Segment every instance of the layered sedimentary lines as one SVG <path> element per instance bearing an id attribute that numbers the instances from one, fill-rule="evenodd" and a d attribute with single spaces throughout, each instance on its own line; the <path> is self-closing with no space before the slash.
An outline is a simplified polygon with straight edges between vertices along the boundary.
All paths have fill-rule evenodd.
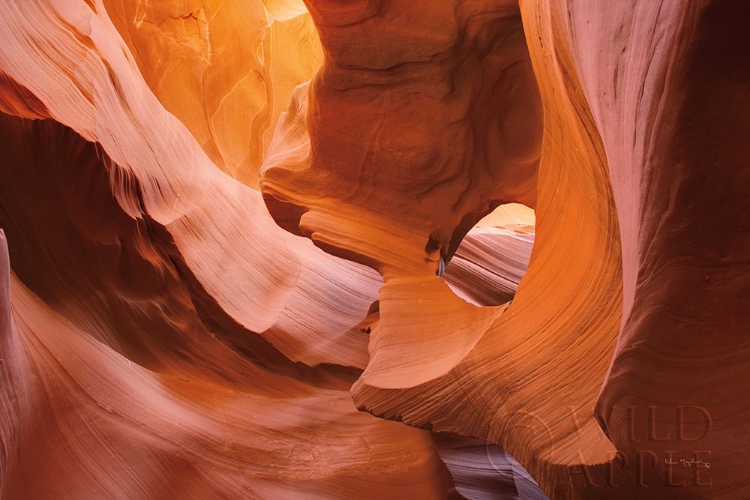
<path id="1" fill-rule="evenodd" d="M 748 6 L 728 0 L 684 2 L 577 0 L 349 0 L 8 0 L 0 4 L 0 405 L 0 497 L 9 499 L 78 498 L 748 498 L 750 482 L 742 466 L 748 442 L 747 350 L 750 231 L 747 133 L 750 97 Z"/>
<path id="2" fill-rule="evenodd" d="M 415 2 L 353 2 L 343 9 L 323 1 L 310 8 L 328 59 L 306 90 L 300 89 L 289 112 L 282 121 L 261 172 L 262 191 L 273 216 L 291 229 L 308 235 L 332 252 L 376 266 L 383 274 L 432 274 L 440 259 L 450 259 L 464 235 L 480 219 L 501 203 L 520 202 L 533 207 L 542 131 L 541 105 L 524 39 L 518 7 L 511 2 L 448 2 L 439 9 L 425 9 Z M 349 229 L 343 236 L 339 226 Z"/>
<path id="3" fill-rule="evenodd" d="M 500 206 L 480 221 L 464 238 L 443 274 L 445 280 L 456 295 L 473 304 L 482 306 L 501 305 L 511 300 L 527 268 L 534 239 L 535 216 L 533 210 L 518 204 L 509 204 Z"/>
<path id="4" fill-rule="evenodd" d="M 233 177 L 251 186 L 257 186 L 258 172 L 279 115 L 286 107 L 294 87 L 310 79 L 321 63 L 322 53 L 314 26 L 301 1 L 142 1 L 104 0 L 106 11 L 122 37 L 149 87 L 167 110 L 182 121 L 214 163 Z"/>

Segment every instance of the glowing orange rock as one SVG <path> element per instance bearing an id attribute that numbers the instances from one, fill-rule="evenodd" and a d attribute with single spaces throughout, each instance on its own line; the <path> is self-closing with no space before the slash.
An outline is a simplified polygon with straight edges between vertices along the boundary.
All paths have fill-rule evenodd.
<path id="1" fill-rule="evenodd" d="M 126 42 L 148 85 L 166 108 L 184 123 L 216 165 L 246 184 L 256 185 L 258 172 L 279 115 L 286 107 L 294 87 L 310 79 L 320 64 L 322 56 L 316 32 L 302 2 L 253 0 L 247 1 L 140 1 L 105 0 L 104 4 L 110 17 Z"/>
<path id="2" fill-rule="evenodd" d="M 605 162 L 597 136 L 585 133 L 589 123 L 585 100 L 558 93 L 560 71 L 530 44 L 536 74 L 551 74 L 539 81 L 544 112 L 544 134 L 567 139 L 544 141 L 536 195 L 532 196 L 542 128 L 542 115 L 525 43 L 537 36 L 533 26 L 524 39 L 520 11 L 511 3 L 472 2 L 414 17 L 411 4 L 388 4 L 374 17 L 375 3 L 352 3 L 345 13 L 323 2 L 312 9 L 328 59 L 308 90 L 300 89 L 263 167 L 261 184 L 268 207 L 281 225 L 311 237 L 324 250 L 374 266 L 386 280 L 380 291 L 379 319 L 371 334 L 369 364 L 352 391 L 357 406 L 374 414 L 437 430 L 490 439 L 508 449 L 548 490 L 560 495 L 570 466 L 612 461 L 615 451 L 600 428 L 593 409 L 614 348 L 619 320 L 620 263 L 617 227 Z M 519 201 L 537 207 L 536 241 L 529 269 L 510 307 L 474 307 L 455 295 L 435 274 L 441 259 L 447 262 L 470 227 L 499 202 Z M 366 49 L 374 44 L 384 47 L 376 58 Z"/>
<path id="3" fill-rule="evenodd" d="M 722 0 L 681 2 L 574 0 L 445 0 L 429 3 L 377 0 L 136 0 L 7 0 L 0 4 L 0 234 L 0 496 L 13 498 L 148 497 L 351 498 L 542 497 L 540 489 L 552 498 L 746 498 L 750 482 L 742 466 L 747 449 L 748 264 L 750 239 L 746 133 L 750 127 L 747 4 Z"/>

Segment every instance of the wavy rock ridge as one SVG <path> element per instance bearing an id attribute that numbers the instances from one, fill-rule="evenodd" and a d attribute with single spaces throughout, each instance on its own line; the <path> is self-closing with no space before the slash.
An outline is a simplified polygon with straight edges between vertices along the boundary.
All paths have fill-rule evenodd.
<path id="1" fill-rule="evenodd" d="M 0 4 L 0 376 L 0 498 L 562 498 L 748 498 L 750 489 L 742 458 L 750 448 L 746 328 L 749 324 L 750 178 L 746 168 L 750 109 L 749 6 L 732 0 L 681 2 L 577 0 L 442 0 L 429 4 L 391 0 L 8 0 Z"/>

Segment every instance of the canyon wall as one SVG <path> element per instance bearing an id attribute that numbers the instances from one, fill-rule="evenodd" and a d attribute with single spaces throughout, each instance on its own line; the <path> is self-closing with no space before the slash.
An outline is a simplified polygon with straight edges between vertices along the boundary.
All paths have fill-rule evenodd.
<path id="1" fill-rule="evenodd" d="M 7 0 L 0 5 L 0 459 L 0 498 L 623 498 L 748 498 L 750 490 L 742 459 L 750 444 L 750 368 L 745 330 L 750 324 L 750 175 L 747 170 L 750 105 L 750 7 L 733 0 L 681 2 L 578 0 L 184 0 Z"/>

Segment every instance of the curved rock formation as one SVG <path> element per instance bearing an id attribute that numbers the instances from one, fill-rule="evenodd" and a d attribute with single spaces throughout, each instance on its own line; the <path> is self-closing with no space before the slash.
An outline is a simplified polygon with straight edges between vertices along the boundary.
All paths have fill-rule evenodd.
<path id="1" fill-rule="evenodd" d="M 750 156 L 746 135 L 750 105 L 750 36 L 743 21 L 750 16 L 750 4 L 720 0 L 696 2 L 689 5 L 637 3 L 634 9 L 610 8 L 594 18 L 585 14 L 586 2 L 570 20 L 582 87 L 594 113 L 606 149 L 622 233 L 623 263 L 623 321 L 615 355 L 598 404 L 600 418 L 615 446 L 632 456 L 651 452 L 661 477 L 646 478 L 645 483 L 661 485 L 665 476 L 676 487 L 691 487 L 691 495 L 715 498 L 747 497 L 750 485 L 739 464 L 750 443 L 745 430 L 747 419 L 748 367 L 743 358 L 750 347 L 744 333 L 748 323 L 750 227 L 748 223 L 750 175 L 743 165 Z M 649 439 L 629 433 L 624 423 L 631 420 L 636 428 L 655 427 Z M 607 55 L 595 48 L 608 35 L 618 41 Z M 698 468 L 670 467 L 670 462 L 700 461 Z"/>
<path id="2" fill-rule="evenodd" d="M 545 498 L 748 498 L 750 482 L 742 467 L 748 443 L 747 327 L 750 182 L 746 170 L 750 83 L 748 6 L 738 1 L 448 0 L 426 3 L 391 0 L 7 0 L 0 4 L 0 337 L 0 498 Z"/>
<path id="3" fill-rule="evenodd" d="M 172 1 L 140 1 L 104 0 L 104 7 L 127 45 L 148 85 L 167 110 L 181 120 L 217 166 L 244 183 L 256 186 L 258 172 L 279 115 L 286 107 L 294 87 L 310 79 L 321 63 L 322 54 L 314 26 L 301 1 Z"/>
<path id="4" fill-rule="evenodd" d="M 550 77 L 539 82 L 541 105 L 534 84 L 526 46 L 520 10 L 511 3 L 470 2 L 434 15 L 432 31 L 420 30 L 402 4 L 382 3 L 383 11 L 372 17 L 372 3 L 360 3 L 342 20 L 338 9 L 312 11 L 331 62 L 313 80 L 312 91 L 302 92 L 283 123 L 288 125 L 265 162 L 261 184 L 272 215 L 288 228 L 300 212 L 299 229 L 325 250 L 377 267 L 386 281 L 380 292 L 379 322 L 371 333 L 369 365 L 353 388 L 354 400 L 361 409 L 418 426 L 491 440 L 508 449 L 531 473 L 553 485 L 566 485 L 569 466 L 605 463 L 613 459 L 616 451 L 598 425 L 593 409 L 614 348 L 619 320 L 620 263 L 617 224 L 603 152 L 583 96 L 555 94 L 558 68 L 545 66 L 545 56 L 529 43 L 531 59 L 537 58 L 537 74 L 550 71 Z M 434 274 L 440 260 L 449 260 L 467 229 L 493 206 L 487 199 L 533 203 L 537 210 L 536 242 L 528 271 L 511 307 L 474 307 L 456 296 Z M 394 31 L 384 43 L 398 45 L 398 35 L 427 37 L 415 53 L 393 50 L 388 61 L 368 60 L 364 54 L 347 50 L 357 38 L 379 30 Z M 544 105 L 544 136 L 566 136 L 566 144 L 547 140 L 543 146 L 535 200 L 523 197 L 525 179 L 535 180 Z M 370 116 L 357 112 L 356 102 L 369 104 L 382 98 L 383 127 L 373 135 Z M 347 111 L 364 122 L 346 135 L 331 136 L 334 121 Z M 381 187 L 365 194 L 351 193 L 345 186 L 369 186 L 374 172 Z M 375 149 L 352 167 L 349 151 Z M 407 105 L 429 110 L 416 115 L 425 122 L 420 131 Z M 384 68 L 421 68 L 407 76 Z M 455 140 L 476 130 L 487 134 L 481 138 Z M 401 156 L 402 141 L 409 141 L 414 147 Z M 377 199 L 393 192 L 398 204 Z M 409 181 L 422 178 L 428 189 Z M 415 31 L 399 30 L 399 20 Z M 531 172 L 533 176 L 519 179 L 520 172 Z M 435 124 L 446 124 L 442 136 Z M 515 137 L 508 131 L 528 131 Z M 381 28 L 366 27 L 379 21 Z M 524 89 L 515 96 L 510 89 Z"/>

